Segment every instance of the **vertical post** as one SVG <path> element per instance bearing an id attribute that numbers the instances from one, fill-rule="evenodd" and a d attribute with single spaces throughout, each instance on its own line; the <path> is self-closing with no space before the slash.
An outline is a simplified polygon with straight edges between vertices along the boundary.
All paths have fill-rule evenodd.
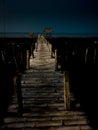
<path id="1" fill-rule="evenodd" d="M 4 57 L 3 51 L 1 51 L 1 55 L 3 62 L 5 62 L 5 58 Z"/>
<path id="2" fill-rule="evenodd" d="M 85 57 L 85 63 L 87 63 L 87 59 L 88 53 L 88 48 L 86 48 Z"/>
<path id="3" fill-rule="evenodd" d="M 94 54 L 94 63 L 96 63 L 96 61 L 97 49 L 95 47 Z"/>
<path id="4" fill-rule="evenodd" d="M 98 42 L 96 41 L 94 41 L 95 46 L 94 55 L 94 63 L 98 62 L 96 60 L 97 50 L 97 46 L 96 46 Z"/>
<path id="5" fill-rule="evenodd" d="M 50 53 L 52 59 L 53 57 L 52 46 L 50 43 Z"/>
<path id="6" fill-rule="evenodd" d="M 28 70 L 30 66 L 29 54 L 29 50 L 26 50 L 26 69 Z"/>
<path id="7" fill-rule="evenodd" d="M 23 110 L 22 97 L 21 83 L 21 76 L 22 75 L 18 74 L 13 78 L 15 92 L 16 97 L 18 106 L 18 111 L 17 109 L 19 116 L 22 116 Z"/>
<path id="8" fill-rule="evenodd" d="M 64 101 L 65 109 L 68 110 L 70 109 L 70 94 L 69 81 L 69 72 L 68 71 L 64 71 Z"/>
<path id="9" fill-rule="evenodd" d="M 34 58 L 34 52 L 33 54 L 34 46 L 35 43 L 32 43 L 31 46 L 30 50 L 31 48 L 30 52 L 31 50 L 31 54 L 29 54 L 33 57 L 31 58 Z"/>
<path id="10" fill-rule="evenodd" d="M 49 49 L 50 52 L 50 44 L 47 40 L 46 43 L 47 41 L 47 45 Z"/>
<path id="11" fill-rule="evenodd" d="M 55 71 L 59 70 L 58 69 L 58 58 L 57 49 L 55 49 Z"/>

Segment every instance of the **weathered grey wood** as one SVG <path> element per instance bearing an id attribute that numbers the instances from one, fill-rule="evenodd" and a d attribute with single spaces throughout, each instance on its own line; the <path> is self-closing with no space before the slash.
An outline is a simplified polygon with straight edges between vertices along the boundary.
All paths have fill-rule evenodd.
<path id="1" fill-rule="evenodd" d="M 65 108 L 66 110 L 70 110 L 70 94 L 69 81 L 69 72 L 68 71 L 64 71 L 64 102 Z"/>
<path id="2" fill-rule="evenodd" d="M 50 53 L 52 59 L 53 57 L 52 46 L 50 43 Z"/>
<path id="3" fill-rule="evenodd" d="M 57 49 L 55 49 L 55 71 L 59 70 L 58 69 L 58 58 Z"/>
<path id="4" fill-rule="evenodd" d="M 29 54 L 29 50 L 26 50 L 26 69 L 28 70 L 30 67 L 30 59 Z"/>
<path id="5" fill-rule="evenodd" d="M 13 80 L 14 84 L 15 93 L 17 101 L 18 106 L 17 110 L 19 115 L 22 116 L 23 109 L 22 98 L 21 84 L 21 75 L 20 74 L 16 74 L 18 75 L 14 76 Z"/>
<path id="6" fill-rule="evenodd" d="M 88 53 L 88 48 L 86 48 L 85 57 L 85 63 L 87 63 L 87 59 Z"/>

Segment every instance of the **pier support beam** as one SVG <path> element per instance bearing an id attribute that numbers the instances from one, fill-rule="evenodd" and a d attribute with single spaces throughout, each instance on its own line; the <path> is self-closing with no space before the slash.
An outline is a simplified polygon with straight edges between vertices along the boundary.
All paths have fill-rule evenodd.
<path id="1" fill-rule="evenodd" d="M 53 57 L 52 46 L 50 43 L 50 53 L 52 59 Z"/>
<path id="2" fill-rule="evenodd" d="M 30 58 L 29 60 L 30 56 L 29 58 L 30 53 L 29 55 L 29 50 L 26 50 L 26 69 L 28 70 L 30 67 Z"/>
<path id="3" fill-rule="evenodd" d="M 20 117 L 21 115 L 22 117 L 23 109 L 22 96 L 21 83 L 21 75 L 20 74 L 16 74 L 18 75 L 14 76 L 13 80 L 14 84 L 13 82 L 14 85 L 15 93 L 18 106 L 17 110 Z"/>
<path id="4" fill-rule="evenodd" d="M 57 49 L 55 49 L 55 71 L 59 70 L 58 69 L 58 60 Z"/>
<path id="5" fill-rule="evenodd" d="M 64 102 L 65 108 L 66 110 L 70 110 L 70 94 L 69 81 L 69 72 L 68 71 L 64 71 Z"/>

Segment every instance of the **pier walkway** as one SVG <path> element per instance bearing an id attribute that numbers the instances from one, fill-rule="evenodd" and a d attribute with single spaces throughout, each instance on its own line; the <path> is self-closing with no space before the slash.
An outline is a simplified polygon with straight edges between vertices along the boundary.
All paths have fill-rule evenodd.
<path id="1" fill-rule="evenodd" d="M 64 86 L 63 75 L 64 74 L 59 71 L 55 71 L 55 59 L 51 57 L 49 46 L 43 36 L 38 39 L 38 43 L 37 50 L 34 50 L 34 59 L 32 56 L 30 59 L 30 69 L 26 70 L 22 75 L 21 82 L 22 89 L 23 107 L 24 110 L 22 118 L 18 116 L 14 114 L 17 113 L 17 109 L 16 100 L 14 97 L 11 104 L 8 109 L 8 113 L 13 113 L 8 115 L 4 120 L 5 123 L 0 130 L 93 130 L 90 126 L 86 116 L 84 112 L 79 109 L 75 110 L 66 110 L 64 106 Z"/>

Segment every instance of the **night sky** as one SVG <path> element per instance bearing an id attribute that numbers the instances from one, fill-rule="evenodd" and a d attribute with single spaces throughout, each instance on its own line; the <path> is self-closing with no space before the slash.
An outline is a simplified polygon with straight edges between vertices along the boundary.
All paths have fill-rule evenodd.
<path id="1" fill-rule="evenodd" d="M 64 33 L 68 34 L 79 33 L 85 33 L 98 34 L 98 1 L 96 0 L 34 0 L 0 0 L 0 32 L 22 32 L 26 33 L 31 32 L 43 32 L 43 31 L 45 27 L 49 27 L 53 28 L 54 33 Z"/>

